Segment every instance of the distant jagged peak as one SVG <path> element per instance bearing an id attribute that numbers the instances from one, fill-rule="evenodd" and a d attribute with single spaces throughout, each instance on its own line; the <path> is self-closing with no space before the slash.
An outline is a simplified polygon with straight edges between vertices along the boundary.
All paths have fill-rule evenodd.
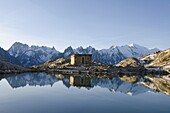
<path id="1" fill-rule="evenodd" d="M 86 47 L 86 49 L 91 50 L 97 50 L 93 47 L 91 46 L 87 46 L 89 47 Z"/>
<path id="2" fill-rule="evenodd" d="M 26 45 L 29 46 L 27 44 L 19 42 L 16 42 L 12 45 Z"/>
<path id="3" fill-rule="evenodd" d="M 138 46 L 142 47 L 140 45 L 133 43 L 132 43 L 127 46 L 132 47 L 140 47 Z"/>
<path id="4" fill-rule="evenodd" d="M 69 52 L 71 52 L 72 54 L 73 50 L 72 46 L 68 46 L 64 51 L 64 53 Z"/>
<path id="5" fill-rule="evenodd" d="M 48 47 L 43 45 L 44 46 L 35 45 L 31 45 L 31 47 L 40 48 L 50 48 L 52 47 Z"/>
<path id="6" fill-rule="evenodd" d="M 87 48 L 95 48 L 93 47 L 89 45 Z"/>
<path id="7" fill-rule="evenodd" d="M 95 48 L 89 45 L 90 46 L 84 47 L 80 46 L 75 49 L 81 50 L 86 49 L 95 49 Z"/>
<path id="8" fill-rule="evenodd" d="M 30 47 L 31 49 L 35 49 L 40 48 L 39 46 L 35 45 L 31 45 Z"/>
<path id="9" fill-rule="evenodd" d="M 116 45 L 112 45 L 109 49 L 122 48 L 122 47 L 124 48 L 128 48 L 131 47 L 129 48 L 134 47 L 143 47 L 145 46 L 141 46 L 137 44 L 133 43 L 132 43 L 128 45 L 122 45 L 118 46 Z"/>
<path id="10" fill-rule="evenodd" d="M 53 45 L 53 47 L 43 46 L 33 45 L 29 48 L 32 49 L 34 49 L 32 50 L 37 49 L 50 50 L 56 50 Z"/>
<path id="11" fill-rule="evenodd" d="M 8 51 L 8 53 L 12 56 L 17 57 L 15 58 L 20 58 L 21 61 L 26 61 L 26 63 L 22 65 L 29 65 L 42 63 L 48 60 L 55 59 L 60 52 L 58 51 L 53 47 L 53 48 L 45 46 L 41 46 L 35 45 L 28 46 L 27 44 L 23 44 L 19 42 L 15 42 Z"/>
<path id="12" fill-rule="evenodd" d="M 65 50 L 68 50 L 73 49 L 72 46 L 68 46 Z"/>
<path id="13" fill-rule="evenodd" d="M 53 51 L 51 50 L 56 51 L 56 49 L 55 49 L 53 45 L 53 47 L 41 46 L 33 45 L 29 48 L 34 50 L 37 49 L 41 49 L 47 51 L 48 50 L 50 50 Z"/>
<path id="14" fill-rule="evenodd" d="M 29 46 L 26 44 L 21 43 L 19 42 L 15 42 L 8 50 L 9 54 L 15 57 L 17 57 L 24 52 L 29 49 Z"/>
<path id="15" fill-rule="evenodd" d="M 16 49 L 20 48 L 20 50 L 25 50 L 23 51 L 28 50 L 32 50 L 39 49 L 48 50 L 52 50 L 57 51 L 54 47 L 53 45 L 53 47 L 41 46 L 37 45 L 33 45 L 29 46 L 28 44 L 24 44 L 20 42 L 15 42 L 11 47 L 11 49 L 10 47 L 8 51 L 10 51 L 12 49 Z"/>
<path id="16" fill-rule="evenodd" d="M 54 50 L 56 50 L 54 46 L 51 48 Z"/>
<path id="17" fill-rule="evenodd" d="M 150 50 L 156 51 L 160 51 L 159 50 L 158 48 L 150 48 L 143 46 L 142 46 L 138 44 L 133 43 L 128 45 L 130 47 L 143 48 Z"/>
<path id="18" fill-rule="evenodd" d="M 113 45 L 108 49 L 114 49 L 118 47 L 117 45 Z"/>
<path id="19" fill-rule="evenodd" d="M 77 47 L 79 48 L 75 48 L 80 50 L 84 49 L 82 46 Z"/>
<path id="20" fill-rule="evenodd" d="M 16 42 L 10 47 L 19 47 L 23 48 L 22 47 L 28 48 L 30 47 L 26 44 L 24 44 L 20 42 Z"/>

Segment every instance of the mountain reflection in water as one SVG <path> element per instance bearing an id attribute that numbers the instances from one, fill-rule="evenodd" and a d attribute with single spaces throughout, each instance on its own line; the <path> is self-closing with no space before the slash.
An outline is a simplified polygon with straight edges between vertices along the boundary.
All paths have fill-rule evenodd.
<path id="1" fill-rule="evenodd" d="M 109 91 L 114 92 L 120 92 L 126 94 L 132 95 L 136 95 L 150 91 L 151 92 L 155 92 L 153 90 L 141 85 L 137 83 L 130 83 L 123 81 L 119 78 L 118 77 L 114 77 L 110 79 L 106 78 L 91 78 L 80 75 L 77 76 L 73 75 L 65 75 L 57 74 L 49 75 L 45 73 L 33 73 L 29 74 L 22 74 L 15 76 L 9 76 L 5 78 L 8 82 L 11 87 L 14 88 L 24 87 L 28 85 L 31 86 L 44 86 L 49 85 L 53 86 L 56 82 L 62 81 L 64 86 L 68 87 L 66 88 L 73 87 L 77 87 L 79 88 L 84 87 L 88 89 L 89 90 L 94 87 L 98 86 L 102 88 L 107 88 Z M 143 80 L 144 79 L 139 79 L 139 81 Z"/>

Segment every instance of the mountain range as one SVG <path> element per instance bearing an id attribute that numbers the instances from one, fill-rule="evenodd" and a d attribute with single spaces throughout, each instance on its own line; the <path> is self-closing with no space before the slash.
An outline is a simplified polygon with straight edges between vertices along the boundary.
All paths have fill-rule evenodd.
<path id="1" fill-rule="evenodd" d="M 155 48 L 151 49 L 135 44 L 120 46 L 113 46 L 109 47 L 111 48 L 98 50 L 90 46 L 86 48 L 84 48 L 81 46 L 77 48 L 74 49 L 70 46 L 63 51 L 65 52 L 60 52 L 55 49 L 54 47 L 52 48 L 44 46 L 34 46 L 36 45 L 28 46 L 27 44 L 23 44 L 19 42 L 15 42 L 5 53 L 9 55 L 6 55 L 12 57 L 8 59 L 8 57 L 4 56 L 8 61 L 13 63 L 18 64 L 18 61 L 20 61 L 19 63 L 24 66 L 29 66 L 42 64 L 47 61 L 50 60 L 52 60 L 64 57 L 65 58 L 71 57 L 69 56 L 72 54 L 92 54 L 93 56 L 93 61 L 99 63 L 106 64 L 110 64 L 114 65 L 127 58 L 132 57 L 137 58 L 143 56 L 159 51 L 159 49 Z M 11 60 L 9 59 L 14 58 Z M 0 53 L 1 55 L 1 50 Z"/>

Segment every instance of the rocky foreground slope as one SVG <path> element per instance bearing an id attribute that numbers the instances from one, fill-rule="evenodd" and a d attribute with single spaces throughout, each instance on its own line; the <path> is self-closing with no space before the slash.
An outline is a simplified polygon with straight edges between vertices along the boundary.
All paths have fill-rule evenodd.
<path id="1" fill-rule="evenodd" d="M 129 58 L 124 60 L 123 60 L 116 65 L 116 66 L 129 67 L 142 68 L 144 67 L 143 64 L 141 64 L 139 60 L 136 58 Z"/>
<path id="2" fill-rule="evenodd" d="M 0 74 L 4 74 L 17 73 L 27 72 L 31 72 L 32 70 L 27 67 L 27 68 L 17 65 L 11 63 L 6 61 L 0 60 Z"/>
<path id="3" fill-rule="evenodd" d="M 64 58 L 60 58 L 55 60 L 50 60 L 46 62 L 43 64 L 35 66 L 31 66 L 35 69 L 37 69 L 44 70 L 51 69 L 64 68 L 66 66 L 70 65 L 70 59 Z"/>
<path id="4" fill-rule="evenodd" d="M 170 72 L 170 48 L 168 49 L 167 49 L 163 51 L 156 52 L 156 53 L 141 57 L 140 60 L 144 61 L 145 64 L 146 62 L 146 67 L 160 67 L 160 68 L 169 72 Z"/>

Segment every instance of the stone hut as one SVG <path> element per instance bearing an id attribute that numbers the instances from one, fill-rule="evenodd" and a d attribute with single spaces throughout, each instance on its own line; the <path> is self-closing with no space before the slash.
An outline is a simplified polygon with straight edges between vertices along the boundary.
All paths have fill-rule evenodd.
<path id="1" fill-rule="evenodd" d="M 86 77 L 76 76 L 70 76 L 70 84 L 71 86 L 84 87 L 91 87 L 91 79 Z"/>
<path id="2" fill-rule="evenodd" d="M 75 54 L 71 55 L 71 65 L 91 65 L 92 61 L 92 54 Z"/>

